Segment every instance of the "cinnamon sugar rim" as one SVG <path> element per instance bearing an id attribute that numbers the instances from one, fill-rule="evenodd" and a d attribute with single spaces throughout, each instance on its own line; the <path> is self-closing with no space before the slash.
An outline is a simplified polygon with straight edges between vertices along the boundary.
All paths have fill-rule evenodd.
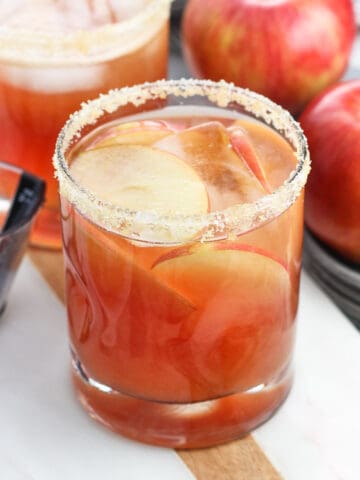
<path id="1" fill-rule="evenodd" d="M 223 81 L 217 83 L 210 80 L 165 80 L 114 90 L 82 105 L 82 108 L 71 116 L 61 131 L 57 140 L 54 158 L 55 175 L 58 179 L 60 187 L 60 194 L 76 207 L 80 213 L 102 227 L 130 238 L 154 242 L 154 237 L 173 244 L 194 238 L 194 233 L 201 242 L 229 235 L 233 232 L 243 233 L 258 227 L 281 214 L 295 202 L 305 185 L 310 169 L 310 161 L 307 143 L 300 126 L 289 113 L 268 99 L 258 94 Z M 161 215 L 153 211 L 132 211 L 101 200 L 77 183 L 71 175 L 65 155 L 74 140 L 80 137 L 82 129 L 87 125 L 95 124 L 103 115 L 113 113 L 123 106 L 130 104 L 137 106 L 154 99 L 164 99 L 170 95 L 180 98 L 188 98 L 197 95 L 208 98 L 213 104 L 224 109 L 234 102 L 250 115 L 262 121 L 277 131 L 292 145 L 297 161 L 296 167 L 283 184 L 276 190 L 251 203 L 236 204 L 223 210 L 204 214 L 188 215 L 179 214 Z"/>
<path id="2" fill-rule="evenodd" d="M 26 28 L 14 28 L 10 26 L 0 25 L 0 61 L 10 63 L 34 66 L 71 66 L 87 65 L 106 61 L 132 52 L 141 47 L 154 36 L 169 17 L 170 7 L 173 0 L 149 0 L 148 4 L 143 8 L 141 12 L 126 20 L 115 23 L 111 23 L 91 29 L 84 29 L 69 33 L 37 32 L 30 27 Z"/>

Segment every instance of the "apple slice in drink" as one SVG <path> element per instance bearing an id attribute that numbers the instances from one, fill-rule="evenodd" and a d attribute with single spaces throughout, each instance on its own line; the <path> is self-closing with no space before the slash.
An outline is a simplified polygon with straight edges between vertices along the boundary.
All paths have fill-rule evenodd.
<path id="1" fill-rule="evenodd" d="M 220 291 L 230 297 L 234 294 L 235 302 L 244 303 L 236 293 L 249 292 L 252 288 L 256 294 L 264 293 L 255 299 L 257 304 L 261 304 L 262 300 L 271 301 L 276 297 L 272 288 L 278 283 L 281 291 L 283 286 L 288 287 L 289 281 L 287 266 L 282 260 L 275 257 L 270 253 L 254 246 L 233 242 L 220 241 L 213 244 L 197 244 L 189 246 L 182 246 L 169 251 L 155 261 L 152 269 L 162 281 L 185 297 L 196 306 L 200 307 Z M 254 294 L 250 298 L 245 294 L 245 301 L 254 300 Z"/>
<path id="2" fill-rule="evenodd" d="M 209 205 L 207 192 L 205 186 L 193 168 L 176 156 L 152 147 L 136 145 L 114 145 L 85 151 L 76 157 L 70 168 L 72 176 L 84 187 L 91 192 L 99 199 L 129 210 L 138 211 L 150 211 L 160 215 L 189 214 L 198 214 L 207 212 Z"/>
<path id="3" fill-rule="evenodd" d="M 159 257 L 159 251 L 165 252 L 166 247 L 137 248 L 115 233 L 107 231 L 80 216 L 74 211 L 68 215 L 67 225 L 74 233 L 65 246 L 68 267 L 69 313 L 73 344 L 80 358 L 87 367 L 89 375 L 121 391 L 163 401 L 176 401 L 191 400 L 189 381 L 177 362 L 172 361 L 172 343 L 177 340 L 180 327 L 195 311 L 194 305 L 176 291 L 162 282 L 147 266 L 152 255 Z M 86 151 L 77 156 L 70 167 L 72 175 L 78 183 L 102 200 L 133 210 L 150 210 L 161 214 L 184 213 L 205 213 L 208 208 L 208 197 L 204 184 L 192 168 L 174 155 L 146 146 L 114 145 Z M 181 188 L 181 195 L 174 194 Z"/>
<path id="4" fill-rule="evenodd" d="M 207 186 L 212 210 L 219 210 L 238 203 L 250 202 L 258 199 L 267 193 L 262 184 L 250 169 L 242 157 L 235 152 L 231 145 L 229 132 L 220 122 L 212 121 L 193 127 L 189 128 L 175 134 L 169 135 L 154 144 L 156 148 L 176 155 L 194 168 Z"/>
<path id="5" fill-rule="evenodd" d="M 266 383 L 284 367 L 284 360 L 291 349 L 293 334 L 291 311 L 291 287 L 287 267 L 283 262 L 264 250 L 234 242 L 220 242 L 212 245 L 197 245 L 173 249 L 155 262 L 153 270 L 158 279 L 193 304 L 196 308 L 196 315 L 189 318 L 183 323 L 181 333 L 182 343 L 173 346 L 173 356 L 182 361 L 182 367 L 193 383 L 193 396 L 198 401 L 234 392 L 239 389 L 248 389 L 262 383 Z"/>
<path id="6" fill-rule="evenodd" d="M 208 212 L 209 206 L 209 200 L 206 188 L 199 176 L 193 168 L 175 155 L 149 146 L 121 145 L 114 145 L 106 147 L 98 148 L 80 153 L 70 166 L 71 174 L 77 182 L 101 200 L 131 211 L 142 212 L 165 216 L 202 214 Z M 163 242 L 171 243 L 190 240 L 198 233 L 197 229 L 190 226 L 185 230 L 181 225 L 170 228 L 165 227 L 153 229 L 144 224 L 143 230 L 138 232 L 143 240 L 155 243 Z"/>
<path id="7" fill-rule="evenodd" d="M 95 148 L 110 146 L 118 144 L 145 145 L 150 145 L 171 134 L 174 133 L 174 129 L 168 124 L 163 121 L 156 121 L 144 120 L 142 121 L 136 121 L 120 124 L 114 127 L 106 129 L 103 135 L 97 135 L 94 141 L 87 146 L 87 150 Z"/>

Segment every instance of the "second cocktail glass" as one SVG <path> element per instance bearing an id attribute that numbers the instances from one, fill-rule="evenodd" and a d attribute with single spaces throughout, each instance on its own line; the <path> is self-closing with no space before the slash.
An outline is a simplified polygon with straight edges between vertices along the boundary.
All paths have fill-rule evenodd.
<path id="1" fill-rule="evenodd" d="M 182 448 L 209 446 L 238 437 L 265 421 L 284 400 L 291 386 L 292 370 L 291 364 L 298 300 L 303 224 L 303 190 L 310 166 L 305 140 L 298 126 L 288 113 L 263 97 L 227 84 L 190 80 L 159 82 L 112 92 L 85 106 L 71 118 L 60 134 L 54 159 L 60 186 L 66 273 L 67 305 L 75 387 L 81 402 L 92 416 L 114 430 L 141 441 Z"/>
<path id="2" fill-rule="evenodd" d="M 47 196 L 46 201 L 36 220 L 31 239 L 33 244 L 49 248 L 61 248 L 61 239 L 57 187 L 51 162 L 52 153 L 58 132 L 71 112 L 79 108 L 82 102 L 112 88 L 165 78 L 167 73 L 168 51 L 168 21 L 171 0 L 109 1 L 68 0 L 52 1 L 7 0 L 0 3 L 0 158 L 42 177 L 47 183 Z"/>

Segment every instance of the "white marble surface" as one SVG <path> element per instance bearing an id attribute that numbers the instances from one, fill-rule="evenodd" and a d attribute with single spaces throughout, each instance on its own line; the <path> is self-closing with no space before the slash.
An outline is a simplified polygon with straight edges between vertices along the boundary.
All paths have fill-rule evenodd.
<path id="1" fill-rule="evenodd" d="M 25 259 L 14 286 L 9 306 L 0 323 L 0 480 L 7 480 L 133 480 L 190 480 L 194 478 L 172 450 L 144 446 L 114 435 L 90 420 L 75 400 L 68 377 L 65 310 L 30 263 Z M 302 282 L 296 361 L 296 380 L 294 388 L 286 404 L 270 421 L 255 432 L 254 436 L 286 480 L 358 480 L 360 476 L 360 335 L 343 315 L 305 274 Z"/>
<path id="2" fill-rule="evenodd" d="M 129 480 L 192 480 L 193 476 L 172 450 L 150 447 L 133 442 L 113 434 L 90 420 L 80 407 L 73 395 L 68 374 L 69 356 L 66 339 L 66 323 L 65 310 L 27 259 L 23 263 L 16 279 L 8 307 L 0 322 L 0 480 Z"/>
<path id="3" fill-rule="evenodd" d="M 360 480 L 360 334 L 350 322 L 319 288 L 304 273 L 302 280 L 295 362 L 296 372 L 294 386 L 286 403 L 272 419 L 254 433 L 255 438 L 286 480 Z"/>

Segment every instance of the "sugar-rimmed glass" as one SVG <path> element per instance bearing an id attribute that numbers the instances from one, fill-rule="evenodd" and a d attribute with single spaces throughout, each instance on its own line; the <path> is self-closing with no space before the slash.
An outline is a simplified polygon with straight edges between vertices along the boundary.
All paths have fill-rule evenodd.
<path id="1" fill-rule="evenodd" d="M 81 401 L 90 414 L 114 430 L 145 442 L 178 447 L 199 447 L 226 441 L 244 434 L 270 416 L 287 396 L 291 383 L 291 363 L 298 295 L 303 223 L 303 190 L 310 167 L 306 141 L 298 125 L 287 112 L 263 97 L 223 82 L 181 80 L 147 84 L 111 92 L 89 103 L 71 117 L 59 136 L 54 158 L 62 202 L 64 246 L 66 265 L 68 309 L 75 385 Z M 131 211 L 101 200 L 78 184 L 71 175 L 68 162 L 87 134 L 108 121 L 125 117 L 130 105 L 132 113 L 148 115 L 168 105 L 181 105 L 185 103 L 200 108 L 205 105 L 240 116 L 245 114 L 269 126 L 287 140 L 293 149 L 297 164 L 287 180 L 275 191 L 253 202 L 234 205 L 221 211 L 195 215 L 161 215 L 151 211 Z M 174 258 L 174 248 L 182 258 L 188 249 L 208 256 L 203 269 L 208 286 L 216 269 L 211 267 L 219 251 L 237 251 L 221 273 L 239 287 L 225 292 L 232 309 L 217 300 L 230 285 L 211 293 L 218 279 L 202 294 L 200 303 L 184 301 L 164 288 L 152 271 L 159 263 L 158 258 L 147 271 L 138 268 L 136 261 L 145 250 L 154 252 L 162 260 Z M 198 288 L 198 279 L 192 278 L 194 290 Z M 126 270 L 131 277 L 123 276 Z"/>
<path id="2" fill-rule="evenodd" d="M 101 92 L 112 88 L 165 78 L 167 73 L 169 17 L 171 0 L 145 0 L 128 4 L 128 8 L 134 9 L 130 18 L 115 22 L 111 17 L 107 18 L 102 11 L 107 2 L 72 2 L 65 0 L 56 4 L 76 13 L 71 18 L 73 25 L 59 28 L 60 21 L 48 13 L 55 9 L 55 2 L 30 2 L 26 0 L 14 3 L 10 0 L 0 5 L 0 112 L 1 128 L 0 157 L 45 179 L 47 183 L 47 199 L 38 217 L 31 237 L 34 244 L 50 248 L 61 248 L 60 221 L 56 182 L 53 177 L 51 158 L 57 133 L 71 112 L 79 108 L 82 101 L 95 97 Z M 96 26 L 81 23 L 86 16 L 83 10 L 75 16 L 80 4 L 94 10 L 101 20 Z M 120 1 L 115 8 L 125 8 Z M 41 18 L 42 13 L 49 16 Z"/>

